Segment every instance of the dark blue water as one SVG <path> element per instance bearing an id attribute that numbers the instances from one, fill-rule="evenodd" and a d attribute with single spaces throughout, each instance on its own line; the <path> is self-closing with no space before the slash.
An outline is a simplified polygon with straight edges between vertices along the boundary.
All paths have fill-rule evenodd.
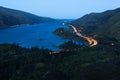
<path id="1" fill-rule="evenodd" d="M 0 43 L 19 43 L 20 46 L 30 48 L 35 46 L 46 48 L 53 50 L 57 50 L 58 48 L 54 46 L 57 46 L 69 40 L 65 39 L 63 39 L 58 36 L 54 35 L 53 32 L 55 30 L 58 28 L 62 27 L 67 28 L 67 26 L 64 26 L 59 23 L 40 23 L 42 24 L 38 24 L 27 26 L 22 26 L 13 28 L 9 28 L 0 30 Z"/>

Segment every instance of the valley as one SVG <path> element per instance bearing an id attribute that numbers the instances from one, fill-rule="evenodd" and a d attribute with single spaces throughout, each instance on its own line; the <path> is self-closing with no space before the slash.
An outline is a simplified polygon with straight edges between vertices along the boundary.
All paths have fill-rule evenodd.
<path id="1" fill-rule="evenodd" d="M 120 78 L 120 33 L 120 8 L 99 13 L 91 13 L 84 16 L 80 18 L 74 20 L 70 19 L 54 19 L 46 17 L 42 17 L 34 15 L 33 14 L 21 11 L 0 7 L 0 74 L 0 79 L 3 80 L 119 80 Z"/>

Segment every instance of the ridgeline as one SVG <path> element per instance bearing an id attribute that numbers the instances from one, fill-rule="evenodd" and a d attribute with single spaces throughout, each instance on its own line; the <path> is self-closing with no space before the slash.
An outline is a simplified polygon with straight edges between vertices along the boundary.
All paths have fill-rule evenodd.
<path id="1" fill-rule="evenodd" d="M 0 28 L 5 28 L 9 27 L 13 26 L 11 27 L 22 25 L 26 25 L 38 23 L 50 22 L 54 22 L 56 20 L 51 18 L 46 17 L 42 17 L 29 13 L 17 10 L 7 8 L 3 7 L 0 7 Z"/>
<path id="2" fill-rule="evenodd" d="M 0 79 L 3 80 L 120 80 L 120 43 L 119 41 L 120 37 L 118 33 L 120 32 L 120 26 L 119 28 L 120 22 L 120 9 L 115 9 L 117 10 L 112 10 L 101 13 L 93 13 L 85 16 L 77 20 L 72 23 L 78 30 L 81 29 L 83 33 L 88 35 L 90 36 L 94 36 L 99 41 L 99 45 L 93 46 L 95 47 L 82 46 L 75 44 L 72 40 L 67 42 L 66 42 L 58 47 L 63 50 L 61 51 L 57 54 L 49 54 L 53 51 L 47 49 L 35 47 L 29 49 L 21 47 L 17 44 L 0 44 L 0 74 L 1 72 Z M 9 14 L 14 16 L 8 16 L 7 12 L 4 18 L 0 16 L 1 24 L 3 28 L 7 26 L 12 26 L 18 24 L 24 24 L 28 23 L 31 24 L 35 23 L 44 22 L 37 16 L 32 16 L 31 18 L 31 14 L 25 13 L 26 16 L 22 17 L 21 16 L 24 12 L 18 15 L 16 15 L 18 11 L 17 12 L 13 10 L 14 11 Z M 56 33 L 62 33 L 59 35 L 63 35 L 64 38 L 68 35 L 69 35 L 69 31 L 71 31 L 70 33 L 73 37 L 69 36 L 71 39 L 73 38 L 75 34 L 70 30 L 62 28 L 58 29 Z M 11 11 L 8 8 L 8 12 Z M 3 9 L 2 7 L 3 11 L 4 13 L 4 7 Z M 65 34 L 67 35 L 65 37 L 64 34 Z M 21 22 L 22 19 L 24 20 Z M 30 19 L 33 18 L 32 20 Z"/>
<path id="3" fill-rule="evenodd" d="M 117 39 L 118 40 L 120 40 L 120 8 L 116 8 L 118 9 L 110 10 L 100 13 L 91 13 L 84 16 L 72 22 L 71 24 L 75 26 L 80 29 L 82 28 L 83 30 L 82 32 L 85 34 L 89 35 L 93 37 L 94 36 L 98 37 L 103 36 L 105 36 Z"/>

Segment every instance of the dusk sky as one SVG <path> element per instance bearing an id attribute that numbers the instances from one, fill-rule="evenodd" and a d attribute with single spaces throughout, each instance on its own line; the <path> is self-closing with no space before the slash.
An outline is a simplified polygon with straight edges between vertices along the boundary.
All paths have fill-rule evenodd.
<path id="1" fill-rule="evenodd" d="M 0 6 L 1 6 L 14 9 L 20 10 L 32 13 L 40 16 L 44 16 L 54 18 L 72 18 L 70 19 L 75 18 L 73 19 L 78 18 L 86 14 L 93 12 L 101 12 L 107 10 L 116 9 L 114 8 L 119 8 L 120 6 L 120 0 L 0 0 Z"/>

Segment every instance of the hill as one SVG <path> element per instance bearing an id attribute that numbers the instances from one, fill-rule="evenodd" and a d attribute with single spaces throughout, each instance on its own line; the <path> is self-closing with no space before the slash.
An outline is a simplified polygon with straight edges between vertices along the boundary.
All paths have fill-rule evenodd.
<path id="1" fill-rule="evenodd" d="M 38 47 L 34 47 L 30 49 L 23 48 L 21 47 L 17 44 L 11 44 L 13 45 L 7 44 L 0 44 L 0 74 L 1 72 L 0 79 L 3 80 L 119 80 L 120 78 L 120 53 L 119 48 L 120 50 L 120 44 L 117 44 L 113 46 L 103 45 L 99 45 L 95 47 L 88 47 L 77 45 L 70 41 L 69 41 L 64 44 L 63 44 L 59 47 L 65 49 L 56 54 L 48 54 L 52 52 L 51 51 L 46 49 L 39 49 Z"/>
<path id="2" fill-rule="evenodd" d="M 98 38 L 100 35 L 103 36 L 113 37 L 119 40 L 120 40 L 120 8 L 116 8 L 118 9 L 110 10 L 100 13 L 91 13 L 84 16 L 76 20 L 71 23 L 72 24 L 77 27 L 79 28 L 83 28 L 83 33 L 87 34 L 88 36 L 88 33 L 90 37 L 91 36 L 97 35 Z"/>
<path id="3" fill-rule="evenodd" d="M 55 21 L 55 20 L 50 18 L 37 16 L 36 15 L 21 11 L 7 8 L 1 7 L 0 8 L 0 28 L 4 28 L 16 25 L 26 24 L 30 24 L 39 23 L 48 22 Z"/>

